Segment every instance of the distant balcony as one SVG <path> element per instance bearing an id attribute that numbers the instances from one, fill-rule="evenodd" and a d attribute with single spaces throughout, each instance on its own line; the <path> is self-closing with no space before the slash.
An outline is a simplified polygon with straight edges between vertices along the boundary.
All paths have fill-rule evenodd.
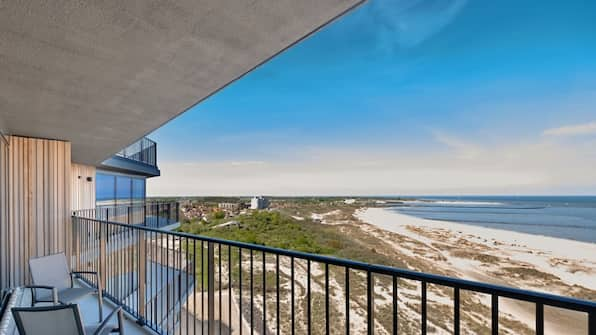
<path id="1" fill-rule="evenodd" d="M 157 154 L 156 150 L 157 146 L 156 142 L 145 137 L 125 148 L 115 155 L 121 157 L 132 160 L 153 166 L 157 166 Z"/>
<path id="2" fill-rule="evenodd" d="M 448 329 L 439 333 L 475 333 L 490 334 L 511 333 L 509 318 L 512 306 L 524 305 L 530 308 L 535 320 L 534 334 L 545 334 L 545 324 L 557 322 L 580 330 L 572 333 L 596 335 L 596 303 L 588 301 L 436 275 L 324 256 L 150 228 L 75 215 L 73 219 L 73 253 L 71 261 L 78 269 L 98 271 L 102 277 L 106 297 L 115 304 L 120 305 L 143 325 L 159 334 L 302 334 L 418 334 L 437 333 L 436 320 L 447 321 Z M 470 330 L 463 312 L 471 312 L 475 317 L 487 319 L 482 329 Z M 87 278 L 88 285 L 96 285 L 93 278 Z M 562 313 L 553 317 L 553 309 Z"/>
<path id="3" fill-rule="evenodd" d="M 102 162 L 102 168 L 124 172 L 131 172 L 149 177 L 159 176 L 160 172 L 157 165 L 157 143 L 145 137 L 121 150 L 113 156 Z"/>

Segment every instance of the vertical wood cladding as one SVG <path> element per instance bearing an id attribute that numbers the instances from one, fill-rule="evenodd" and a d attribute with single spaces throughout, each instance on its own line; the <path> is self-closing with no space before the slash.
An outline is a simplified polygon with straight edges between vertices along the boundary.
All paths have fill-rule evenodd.
<path id="1" fill-rule="evenodd" d="M 8 139 L 0 135 L 0 289 L 3 288 L 8 287 L 9 277 L 8 267 L 10 256 L 10 250 L 7 242 L 10 231 L 8 225 L 9 220 L 8 201 Z"/>
<path id="2" fill-rule="evenodd" d="M 95 194 L 95 186 L 96 168 L 92 166 L 77 164 L 73 163 L 71 171 L 72 182 L 71 187 L 72 196 L 71 205 L 72 210 L 91 209 L 95 208 L 96 203 Z"/>
<path id="3" fill-rule="evenodd" d="M 0 180 L 3 184 L 0 188 L 1 225 L 0 236 L 0 272 L 1 286 L 6 287 L 22 285 L 30 282 L 28 263 L 29 258 L 60 252 L 70 253 L 71 235 L 71 147 L 69 142 L 13 136 L 8 137 L 8 148 L 0 147 Z"/>

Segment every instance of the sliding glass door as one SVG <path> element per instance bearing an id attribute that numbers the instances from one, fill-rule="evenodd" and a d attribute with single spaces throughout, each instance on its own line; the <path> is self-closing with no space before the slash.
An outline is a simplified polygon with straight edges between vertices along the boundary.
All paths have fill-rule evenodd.
<path id="1" fill-rule="evenodd" d="M 109 206 L 120 206 L 141 205 L 145 202 L 145 178 L 143 177 L 134 176 L 119 174 L 103 171 L 98 171 L 96 177 L 96 203 L 98 207 Z"/>

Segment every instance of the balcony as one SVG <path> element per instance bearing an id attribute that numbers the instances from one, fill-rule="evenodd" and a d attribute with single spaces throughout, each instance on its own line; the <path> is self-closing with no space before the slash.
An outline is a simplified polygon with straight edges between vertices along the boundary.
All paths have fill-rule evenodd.
<path id="1" fill-rule="evenodd" d="M 159 334 L 229 334 L 352 333 L 357 334 L 470 333 L 462 312 L 472 310 L 487 319 L 486 329 L 476 331 L 495 334 L 512 332 L 512 325 L 508 316 L 512 314 L 511 306 L 525 305 L 533 310 L 535 318 L 534 333 L 543 335 L 553 323 L 562 323 L 576 328 L 573 333 L 596 335 L 596 303 L 587 301 L 541 293 L 335 258 L 231 241 L 227 241 L 76 215 L 72 217 L 73 231 L 73 245 L 72 264 L 82 270 L 99 271 L 105 284 L 105 296 L 116 305 L 120 305 L 143 325 Z M 449 329 L 437 328 L 437 320 L 448 320 Z M 96 285 L 93 278 L 82 278 L 90 285 Z M 471 297 L 479 298 L 482 303 L 472 303 Z M 559 312 L 552 318 L 554 309 Z"/>
<path id="2" fill-rule="evenodd" d="M 157 147 L 157 143 L 145 137 L 141 138 L 141 139 L 120 151 L 115 155 L 124 158 L 153 166 L 157 166 L 157 153 L 156 149 Z"/>
<path id="3" fill-rule="evenodd" d="M 151 177 L 159 176 L 160 172 L 157 165 L 157 143 L 145 137 L 123 149 L 113 156 L 102 162 L 101 166 L 105 169 L 126 172 L 133 172 L 137 174 L 142 174 Z"/>

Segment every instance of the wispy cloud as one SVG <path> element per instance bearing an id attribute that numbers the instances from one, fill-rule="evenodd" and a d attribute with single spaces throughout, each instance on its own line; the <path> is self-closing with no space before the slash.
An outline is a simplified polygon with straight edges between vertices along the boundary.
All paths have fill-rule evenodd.
<path id="1" fill-rule="evenodd" d="M 378 41 L 384 49 L 392 49 L 395 45 L 405 48 L 416 46 L 440 31 L 453 20 L 465 5 L 468 0 L 408 0 L 404 1 L 384 0 L 378 0 L 371 3 L 372 14 L 376 16 L 378 25 Z"/>
<path id="2" fill-rule="evenodd" d="M 459 158 L 468 159 L 473 159 L 479 156 L 482 152 L 482 148 L 475 144 L 461 139 L 451 135 L 449 135 L 439 131 L 433 131 L 432 133 L 435 140 L 440 143 L 446 146 L 450 149 L 454 151 Z"/>
<path id="3" fill-rule="evenodd" d="M 596 135 L 596 121 L 582 124 L 563 126 L 561 127 L 548 129 L 543 132 L 543 135 L 548 136 L 569 136 L 592 135 Z"/>
<path id="4" fill-rule="evenodd" d="M 266 164 L 266 162 L 262 161 L 234 161 L 230 163 L 233 166 L 240 166 L 238 167 L 247 166 L 261 166 Z"/>

